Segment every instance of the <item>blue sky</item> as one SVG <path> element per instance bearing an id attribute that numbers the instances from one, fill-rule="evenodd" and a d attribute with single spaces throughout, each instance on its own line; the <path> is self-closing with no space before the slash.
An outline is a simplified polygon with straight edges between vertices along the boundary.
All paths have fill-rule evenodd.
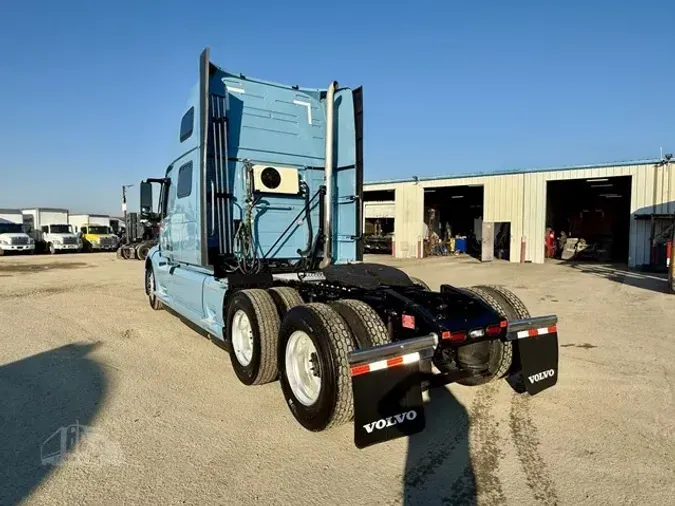
<path id="1" fill-rule="evenodd" d="M 675 2 L 580 2 L 405 2 L 338 2 L 220 2 L 41 1 L 4 2 L 0 49 L 0 207 L 63 206 L 75 211 L 119 213 L 120 185 L 162 174 L 191 87 L 197 79 L 198 56 L 203 46 L 211 46 L 213 61 L 220 66 L 264 79 L 322 88 L 335 78 L 343 85 L 364 85 L 366 180 L 578 164 L 659 157 L 659 147 L 675 152 Z"/>

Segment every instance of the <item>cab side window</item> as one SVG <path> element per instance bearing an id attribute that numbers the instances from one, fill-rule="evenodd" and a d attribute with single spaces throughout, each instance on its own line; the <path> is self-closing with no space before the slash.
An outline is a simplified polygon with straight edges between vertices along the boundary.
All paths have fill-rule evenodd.
<path id="1" fill-rule="evenodd" d="M 80 230 L 83 234 L 87 234 L 87 227 L 85 226 L 81 227 L 80 226 Z"/>
<path id="2" fill-rule="evenodd" d="M 190 161 L 180 167 L 178 175 L 177 190 L 177 198 L 183 198 L 188 196 L 191 194 L 192 186 L 192 162 Z"/>
<path id="3" fill-rule="evenodd" d="M 180 131 L 180 142 L 184 142 L 186 140 L 191 136 L 193 132 L 194 116 L 194 107 L 191 107 L 185 114 L 181 120 Z"/>

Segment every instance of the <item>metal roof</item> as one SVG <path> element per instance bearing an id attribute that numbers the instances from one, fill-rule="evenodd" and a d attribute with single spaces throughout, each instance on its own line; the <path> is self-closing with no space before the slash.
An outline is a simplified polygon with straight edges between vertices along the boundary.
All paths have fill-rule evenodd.
<path id="1" fill-rule="evenodd" d="M 38 207 L 33 207 L 29 208 L 23 208 L 22 211 L 25 212 L 33 211 L 58 212 L 66 212 L 66 214 L 69 210 L 65 208 L 58 208 Z"/>
<path id="2" fill-rule="evenodd" d="M 482 172 L 462 173 L 449 175 L 439 176 L 420 177 L 414 176 L 408 178 L 371 181 L 364 182 L 364 185 L 389 184 L 419 181 L 428 181 L 474 177 L 480 177 L 521 174 L 543 172 L 551 172 L 567 170 L 604 168 L 613 167 L 653 164 L 660 164 L 666 160 L 660 159 L 646 159 L 642 160 L 620 161 L 594 164 L 578 165 L 573 165 L 545 168 L 514 169 L 490 172 Z"/>

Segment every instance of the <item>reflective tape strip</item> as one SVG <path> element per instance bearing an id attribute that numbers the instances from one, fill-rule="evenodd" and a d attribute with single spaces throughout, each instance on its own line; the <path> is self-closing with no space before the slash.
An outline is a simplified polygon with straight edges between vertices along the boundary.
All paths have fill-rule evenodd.
<path id="1" fill-rule="evenodd" d="M 378 361 L 367 364 L 359 365 L 351 367 L 351 376 L 356 376 L 379 370 L 390 368 L 402 365 L 406 365 L 420 361 L 420 356 L 419 352 L 415 352 L 384 360 Z"/>
<path id="2" fill-rule="evenodd" d="M 557 332 L 557 326 L 549 326 L 551 327 L 532 329 L 517 332 L 517 338 L 519 339 L 538 336 L 539 335 L 544 335 Z"/>

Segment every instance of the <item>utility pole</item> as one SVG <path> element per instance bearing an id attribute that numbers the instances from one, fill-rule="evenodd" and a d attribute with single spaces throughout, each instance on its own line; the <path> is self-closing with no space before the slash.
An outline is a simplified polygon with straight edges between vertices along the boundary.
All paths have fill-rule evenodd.
<path id="1" fill-rule="evenodd" d="M 124 243 L 128 245 L 129 239 L 129 228 L 127 222 L 127 206 L 126 189 L 134 186 L 131 184 L 129 185 L 122 185 L 122 204 L 123 218 L 125 229 Z"/>

